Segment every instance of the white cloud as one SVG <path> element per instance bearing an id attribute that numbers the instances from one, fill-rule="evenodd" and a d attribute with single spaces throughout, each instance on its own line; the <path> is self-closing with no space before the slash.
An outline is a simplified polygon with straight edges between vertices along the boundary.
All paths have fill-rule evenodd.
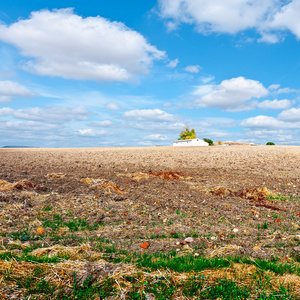
<path id="1" fill-rule="evenodd" d="M 155 121 L 153 122 L 160 121 L 166 121 L 170 122 L 175 120 L 175 116 L 171 114 L 169 114 L 159 109 L 144 109 L 142 110 L 134 110 L 128 111 L 123 114 L 124 117 L 132 120 L 143 121 Z"/>
<path id="2" fill-rule="evenodd" d="M 201 69 L 202 68 L 198 65 L 190 65 L 186 67 L 185 70 L 186 71 L 192 73 L 199 73 L 199 72 Z"/>
<path id="3" fill-rule="evenodd" d="M 29 19 L 18 21 L 8 26 L 0 24 L 0 40 L 13 45 L 20 49 L 22 56 L 30 58 L 23 67 L 27 70 L 36 74 L 83 80 L 108 81 L 127 81 L 134 75 L 147 73 L 154 60 L 165 58 L 165 53 L 150 45 L 142 35 L 130 29 L 120 22 L 112 22 L 99 16 L 83 18 L 73 13 L 72 9 L 51 10 L 43 10 L 32 13 Z"/>
<path id="4" fill-rule="evenodd" d="M 289 122 L 300 122 L 300 108 L 292 108 L 288 110 L 286 110 L 282 112 L 278 115 L 279 119 L 282 120 Z"/>
<path id="5" fill-rule="evenodd" d="M 277 43 L 281 40 L 283 39 L 280 38 L 280 34 L 277 33 L 277 34 L 266 32 L 268 33 L 264 32 L 261 32 L 261 38 L 258 39 L 258 42 L 263 42 L 271 44 L 273 44 Z"/>
<path id="6" fill-rule="evenodd" d="M 5 130 L 6 132 L 9 131 L 17 131 L 18 133 L 23 132 L 21 133 L 36 132 L 40 132 L 57 129 L 58 127 L 57 125 L 53 124 L 46 124 L 41 122 L 31 121 L 7 121 L 5 122 L 0 122 L 0 131 Z"/>
<path id="7" fill-rule="evenodd" d="M 274 100 L 265 100 L 260 103 L 257 105 L 259 108 L 266 109 L 285 109 L 290 108 L 293 103 L 292 101 L 286 99 L 282 100 L 278 100 L 276 99 Z"/>
<path id="8" fill-rule="evenodd" d="M 108 110 L 120 110 L 120 106 L 116 103 L 109 103 L 107 104 L 106 104 L 105 108 Z"/>
<path id="9" fill-rule="evenodd" d="M 199 32 L 205 34 L 214 32 L 219 33 L 233 34 L 250 29 L 254 29 L 261 34 L 260 42 L 275 43 L 281 40 L 281 32 L 286 31 L 290 31 L 298 38 L 300 38 L 300 21 L 299 17 L 300 9 L 300 0 L 283 1 L 277 0 L 264 0 L 264 1 L 250 0 L 159 0 L 158 4 L 161 17 L 167 20 L 167 26 L 168 30 L 176 30 L 181 23 L 193 24 Z"/>
<path id="10" fill-rule="evenodd" d="M 82 129 L 75 131 L 75 135 L 77 135 L 89 137 L 93 137 L 107 134 L 107 132 L 105 131 L 94 131 L 93 129 L 87 128 L 89 129 Z"/>
<path id="11" fill-rule="evenodd" d="M 171 68 L 175 68 L 178 64 L 179 63 L 179 59 L 177 58 L 171 61 L 167 64 L 167 67 Z"/>
<path id="12" fill-rule="evenodd" d="M 0 81 L 0 102 L 7 102 L 11 101 L 14 97 L 22 97 L 26 98 L 33 97 L 34 93 L 32 92 L 26 87 L 18 83 L 10 81 Z"/>
<path id="13" fill-rule="evenodd" d="M 102 121 L 95 121 L 90 123 L 91 126 L 108 127 L 110 127 L 114 124 L 109 120 L 106 120 Z"/>
<path id="14" fill-rule="evenodd" d="M 274 16 L 272 21 L 268 24 L 271 29 L 278 30 L 288 30 L 290 31 L 299 38 L 300 38 L 300 20 L 299 16 L 300 12 L 300 1 L 298 0 L 292 0 L 286 5 L 281 7 L 281 8 Z"/>
<path id="15" fill-rule="evenodd" d="M 288 93 L 299 93 L 300 91 L 295 89 L 287 88 L 282 88 L 277 90 L 277 94 Z"/>
<path id="16" fill-rule="evenodd" d="M 266 18 L 266 14 L 271 11 L 278 1 L 274 0 L 257 1 L 255 0 L 228 0 L 226 1 L 220 0 L 159 0 L 160 13 L 163 18 L 170 19 L 177 23 L 184 23 L 195 24 L 198 31 L 206 33 L 209 32 L 218 32 L 234 34 L 240 31 L 255 27 L 256 27 Z"/>
<path id="17" fill-rule="evenodd" d="M 206 84 L 214 80 L 216 78 L 214 76 L 210 75 L 203 77 L 200 78 L 202 83 L 205 84 Z"/>
<path id="18" fill-rule="evenodd" d="M 61 124 L 73 120 L 78 120 L 80 121 L 87 120 L 90 113 L 84 106 L 79 106 L 74 108 L 64 107 L 53 107 L 39 108 L 37 107 L 33 108 L 19 109 L 15 110 L 10 108 L 5 107 L 0 110 L 0 116 L 10 116 L 14 117 L 18 119 L 22 119 L 41 122 L 50 123 Z"/>
<path id="19" fill-rule="evenodd" d="M 170 139 L 166 136 L 163 136 L 159 134 L 154 134 L 146 136 L 142 139 L 153 141 L 163 141 L 168 140 Z"/>
<path id="20" fill-rule="evenodd" d="M 146 124 L 141 122 L 131 122 L 126 126 L 144 131 L 153 132 L 157 132 L 169 134 L 170 132 L 179 133 L 183 129 L 186 124 L 179 122 L 146 122 Z"/>
<path id="21" fill-rule="evenodd" d="M 244 120 L 239 124 L 243 127 L 251 128 L 272 129 L 296 129 L 300 128 L 300 121 L 298 122 L 290 123 L 292 122 L 286 122 L 282 120 L 279 120 L 273 117 L 261 115 L 260 116 L 252 117 Z"/>
<path id="22" fill-rule="evenodd" d="M 193 94 L 197 96 L 202 94 L 202 96 L 193 102 L 200 107 L 217 107 L 229 111 L 237 111 L 254 109 L 257 103 L 255 101 L 251 102 L 245 102 L 254 98 L 259 98 L 267 95 L 268 91 L 260 82 L 242 77 L 238 77 L 227 80 L 222 81 L 221 84 L 216 86 L 208 85 L 201 86 L 196 89 Z M 205 94 L 203 93 L 208 92 Z"/>
<path id="23" fill-rule="evenodd" d="M 195 87 L 195 89 L 192 94 L 195 96 L 199 97 L 202 96 L 212 93 L 214 90 L 214 85 L 210 84 L 206 84 L 199 86 Z"/>
<path id="24" fill-rule="evenodd" d="M 144 146 L 153 146 L 153 143 L 150 141 L 142 141 L 137 143 L 139 144 L 137 145 Z"/>
<path id="25" fill-rule="evenodd" d="M 280 88 L 280 84 L 273 84 L 271 85 L 267 88 L 271 91 L 276 90 Z"/>

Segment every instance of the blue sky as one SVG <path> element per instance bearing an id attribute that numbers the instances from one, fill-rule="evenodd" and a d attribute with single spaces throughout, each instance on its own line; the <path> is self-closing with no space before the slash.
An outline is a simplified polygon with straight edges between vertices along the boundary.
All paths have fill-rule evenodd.
<path id="1" fill-rule="evenodd" d="M 270 141 L 284 145 L 300 145 L 300 0 L 281 1 L 275 0 L 258 1 L 254 0 L 149 0 L 71 1 L 22 1 L 13 0 L 0 3 L 0 146 L 17 145 L 48 147 L 82 147 L 171 145 L 186 124 L 195 129 L 198 137 L 224 141 L 264 143 Z"/>

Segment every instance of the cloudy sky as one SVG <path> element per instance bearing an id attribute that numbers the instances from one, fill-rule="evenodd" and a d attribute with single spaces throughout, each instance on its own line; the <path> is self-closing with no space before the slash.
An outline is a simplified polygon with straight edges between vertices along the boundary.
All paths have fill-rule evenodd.
<path id="1" fill-rule="evenodd" d="M 300 0 L 149 0 L 71 1 L 60 0 L 42 1 L 35 0 L 27 1 L 9 0 L 0 2 L 0 146 L 17 145 L 48 147 L 133 146 L 171 145 L 186 124 L 195 129 L 198 137 L 224 141 L 264 143 L 272 141 L 278 144 L 300 145 Z"/>

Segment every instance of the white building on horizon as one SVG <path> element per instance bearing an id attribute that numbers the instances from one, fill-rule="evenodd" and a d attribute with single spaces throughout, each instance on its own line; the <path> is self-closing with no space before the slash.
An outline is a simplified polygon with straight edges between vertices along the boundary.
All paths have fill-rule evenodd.
<path id="1" fill-rule="evenodd" d="M 197 139 L 190 139 L 182 140 L 178 140 L 173 142 L 173 146 L 208 146 L 210 145 L 206 142 L 200 139 L 196 138 Z"/>

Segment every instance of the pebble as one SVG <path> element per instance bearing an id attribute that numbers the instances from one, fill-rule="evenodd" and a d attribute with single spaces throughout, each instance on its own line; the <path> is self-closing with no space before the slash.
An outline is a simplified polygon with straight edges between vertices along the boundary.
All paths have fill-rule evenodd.
<path id="1" fill-rule="evenodd" d="M 187 237 L 187 239 L 186 237 L 184 241 L 187 243 L 191 243 L 195 240 L 191 237 Z"/>
<path id="2" fill-rule="evenodd" d="M 239 229 L 235 228 L 234 227 L 233 232 L 235 232 L 235 233 L 239 231 Z"/>

